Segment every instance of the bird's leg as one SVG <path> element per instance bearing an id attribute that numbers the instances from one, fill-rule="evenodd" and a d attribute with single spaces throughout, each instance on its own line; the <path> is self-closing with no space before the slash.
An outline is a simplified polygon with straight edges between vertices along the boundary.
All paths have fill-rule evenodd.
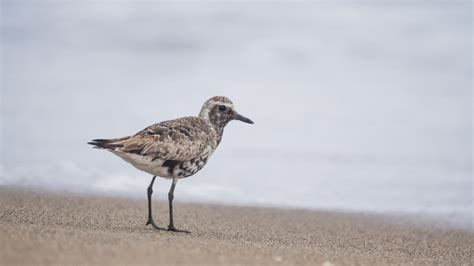
<path id="1" fill-rule="evenodd" d="M 172 182 L 172 184 L 168 194 L 169 206 L 169 213 L 170 217 L 169 219 L 170 223 L 169 224 L 168 231 L 190 233 L 189 231 L 176 229 L 174 226 L 173 217 L 173 209 L 172 202 L 174 198 L 174 190 L 177 182 L 177 178 L 174 178 Z"/>
<path id="2" fill-rule="evenodd" d="M 147 225 L 151 224 L 154 228 L 160 230 L 164 230 L 164 228 L 161 228 L 156 225 L 153 220 L 152 213 L 152 200 L 153 186 L 156 176 L 153 176 L 152 180 L 150 184 L 147 189 L 148 203 L 148 219 L 146 225 Z"/>

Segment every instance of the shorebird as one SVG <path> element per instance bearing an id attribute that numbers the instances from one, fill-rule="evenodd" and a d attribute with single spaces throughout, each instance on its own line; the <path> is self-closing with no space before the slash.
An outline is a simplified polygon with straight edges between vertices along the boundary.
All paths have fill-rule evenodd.
<path id="1" fill-rule="evenodd" d="M 164 230 L 189 233 L 189 231 L 176 229 L 173 220 L 173 207 L 174 191 L 178 180 L 193 175 L 203 168 L 221 141 L 223 134 L 224 128 L 231 120 L 239 120 L 253 125 L 253 121 L 237 113 L 231 100 L 222 96 L 215 96 L 206 101 L 197 117 L 190 116 L 161 122 L 150 126 L 133 135 L 114 139 L 95 139 L 88 143 L 97 148 L 109 151 L 131 164 L 138 169 L 148 173 L 153 176 L 147 189 L 148 209 L 148 219 L 145 225 L 150 225 L 159 230 Z M 173 180 L 168 194 L 169 208 L 169 225 L 167 229 L 159 227 L 155 224 L 152 214 L 152 197 L 154 180 L 157 176 Z"/>

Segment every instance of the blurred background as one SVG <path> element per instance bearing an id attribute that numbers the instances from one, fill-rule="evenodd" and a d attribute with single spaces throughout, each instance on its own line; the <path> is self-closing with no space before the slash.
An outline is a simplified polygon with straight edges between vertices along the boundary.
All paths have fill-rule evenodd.
<path id="1" fill-rule="evenodd" d="M 208 2 L 88 1 L 1 1 L 1 147 L 0 184 L 43 187 L 74 192 L 120 195 L 144 199 L 151 176 L 139 171 L 108 152 L 91 149 L 86 143 L 92 139 L 121 137 L 132 134 L 154 123 L 183 116 L 197 115 L 205 100 L 215 95 L 225 95 L 233 100 L 239 112 L 255 121 L 255 125 L 233 122 L 226 129 L 222 143 L 207 166 L 198 174 L 178 183 L 176 197 L 178 201 L 312 208 L 372 212 L 426 214 L 457 224 L 470 225 L 472 216 L 472 3 L 468 1 L 391 1 L 237 2 L 226 3 Z M 160 178 L 155 185 L 156 197 L 164 199 L 171 183 Z"/>

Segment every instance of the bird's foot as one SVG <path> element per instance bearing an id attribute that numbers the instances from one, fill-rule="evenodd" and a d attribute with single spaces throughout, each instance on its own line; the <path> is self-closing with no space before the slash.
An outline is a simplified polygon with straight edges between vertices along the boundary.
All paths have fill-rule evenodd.
<path id="1" fill-rule="evenodd" d="M 191 233 L 190 231 L 177 229 L 173 226 L 169 226 L 168 229 L 168 231 L 183 233 Z"/>
<path id="2" fill-rule="evenodd" d="M 153 219 L 148 219 L 147 223 L 146 224 L 146 225 L 150 225 L 150 223 L 153 227 L 154 228 L 158 230 L 166 230 L 166 228 L 162 228 L 158 226 L 154 223 Z"/>

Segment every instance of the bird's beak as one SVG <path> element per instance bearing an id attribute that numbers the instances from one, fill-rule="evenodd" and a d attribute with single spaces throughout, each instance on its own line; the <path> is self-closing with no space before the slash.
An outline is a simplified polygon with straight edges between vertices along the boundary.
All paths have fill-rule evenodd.
<path id="1" fill-rule="evenodd" d="M 246 123 L 253 124 L 254 124 L 254 122 L 248 118 L 241 115 L 236 112 L 235 112 L 233 116 L 234 121 L 235 120 L 238 120 Z"/>

